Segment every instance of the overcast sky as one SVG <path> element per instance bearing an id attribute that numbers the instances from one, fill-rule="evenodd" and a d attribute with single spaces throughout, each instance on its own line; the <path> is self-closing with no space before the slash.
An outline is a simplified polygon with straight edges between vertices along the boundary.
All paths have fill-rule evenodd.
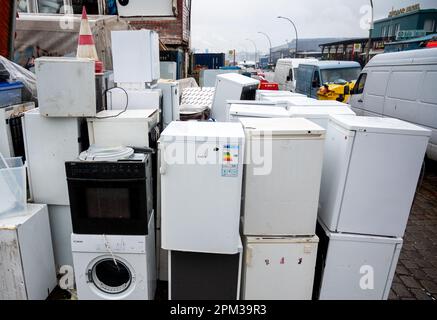
<path id="1" fill-rule="evenodd" d="M 210 52 L 225 52 L 234 48 L 240 51 L 254 51 L 254 45 L 245 39 L 249 38 L 255 41 L 260 51 L 268 52 L 268 42 L 265 36 L 256 32 L 261 31 L 266 33 L 272 38 L 272 46 L 284 44 L 286 40 L 290 41 L 295 38 L 294 30 L 288 21 L 275 18 L 280 15 L 291 18 L 295 22 L 299 37 L 305 38 L 328 37 L 364 37 L 368 35 L 368 31 L 362 28 L 360 24 L 364 19 L 366 8 L 370 4 L 370 0 L 192 0 L 192 47 L 202 52 L 208 48 Z M 419 2 L 422 8 L 437 8 L 437 0 L 374 0 L 375 12 L 375 19 L 387 17 L 392 8 L 399 9 Z"/>

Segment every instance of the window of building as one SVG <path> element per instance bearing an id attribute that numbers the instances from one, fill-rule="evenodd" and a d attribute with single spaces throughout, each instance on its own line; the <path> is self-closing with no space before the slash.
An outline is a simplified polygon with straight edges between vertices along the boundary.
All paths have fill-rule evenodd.
<path id="1" fill-rule="evenodd" d="M 381 35 L 382 37 L 386 37 L 387 36 L 387 32 L 388 30 L 387 26 L 383 26 L 382 28 Z"/>
<path id="2" fill-rule="evenodd" d="M 390 25 L 388 29 L 388 36 L 391 37 L 393 36 L 393 25 Z"/>
<path id="3" fill-rule="evenodd" d="M 400 30 L 400 24 L 396 24 L 395 27 L 395 34 L 393 35 L 397 36 L 397 35 Z"/>
<path id="4" fill-rule="evenodd" d="M 426 19 L 428 20 L 425 20 L 424 25 L 424 31 L 429 32 L 434 32 L 435 28 L 435 20 L 430 19 Z"/>
<path id="5" fill-rule="evenodd" d="M 40 13 L 59 14 L 69 13 L 65 8 L 72 8 L 75 14 L 81 14 L 83 5 L 85 6 L 88 14 L 102 14 L 102 11 L 104 0 L 17 0 L 17 8 L 18 12 Z"/>

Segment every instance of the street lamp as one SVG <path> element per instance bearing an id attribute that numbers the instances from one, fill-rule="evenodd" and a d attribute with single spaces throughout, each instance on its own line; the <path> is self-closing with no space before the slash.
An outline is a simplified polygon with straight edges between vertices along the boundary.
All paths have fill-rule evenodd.
<path id="1" fill-rule="evenodd" d="M 369 37 L 367 47 L 367 55 L 366 53 L 367 63 L 370 59 L 370 53 L 372 40 L 372 32 L 374 28 L 374 7 L 373 0 L 370 0 L 371 10 L 371 22 L 369 32 Z"/>
<path id="2" fill-rule="evenodd" d="M 271 65 L 272 61 L 272 45 L 270 37 L 265 33 L 263 32 L 258 32 L 258 33 L 263 35 L 268 39 L 269 43 L 269 62 Z"/>
<path id="3" fill-rule="evenodd" d="M 298 34 L 297 29 L 293 21 L 289 18 L 281 16 L 276 17 L 279 19 L 284 19 L 289 21 L 293 26 L 295 30 L 296 36 L 296 42 L 295 57 L 297 56 L 298 46 Z"/>
<path id="4" fill-rule="evenodd" d="M 251 42 L 252 42 L 253 46 L 254 44 L 255 52 L 255 64 L 256 66 L 257 54 L 257 48 L 256 44 L 253 40 L 246 38 L 248 39 L 244 39 Z"/>

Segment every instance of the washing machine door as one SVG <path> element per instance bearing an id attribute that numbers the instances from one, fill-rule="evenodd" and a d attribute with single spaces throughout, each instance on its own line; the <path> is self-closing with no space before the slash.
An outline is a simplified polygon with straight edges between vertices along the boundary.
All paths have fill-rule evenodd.
<path id="1" fill-rule="evenodd" d="M 132 270 L 125 261 L 122 261 L 116 257 L 112 258 L 103 258 L 93 263 L 88 270 L 88 279 L 96 288 L 104 293 L 112 295 L 120 294 L 128 290 L 134 282 L 133 274 Z"/>

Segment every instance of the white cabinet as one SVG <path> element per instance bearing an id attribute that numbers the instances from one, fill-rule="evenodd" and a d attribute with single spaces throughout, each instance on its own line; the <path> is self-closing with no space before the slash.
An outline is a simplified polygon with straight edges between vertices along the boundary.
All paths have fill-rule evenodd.
<path id="1" fill-rule="evenodd" d="M 53 289 L 56 287 L 56 276 L 47 206 L 43 205 L 28 204 L 25 215 L 14 217 L 0 219 L 0 269 L 1 281 L 0 300 L 45 300 Z"/>
<path id="2" fill-rule="evenodd" d="M 280 238 L 270 238 L 247 237 L 244 244 L 245 252 L 245 257 L 243 265 L 242 296 L 243 300 L 310 300 L 312 296 L 318 241 L 318 237 L 299 238 L 288 237 Z"/>
<path id="3" fill-rule="evenodd" d="M 243 196 L 244 202 L 244 226 L 243 231 L 244 235 L 265 236 L 314 235 L 316 225 L 318 204 L 322 167 L 325 130 L 308 120 L 300 118 L 289 119 L 240 119 L 245 130 L 247 144 L 246 148 L 244 190 Z"/>
<path id="4" fill-rule="evenodd" d="M 328 127 L 321 187 L 319 217 L 330 231 L 385 236 L 400 237 L 404 235 L 429 137 L 431 132 L 418 126 L 400 120 L 388 118 L 337 116 L 332 116 Z"/>
<path id="5" fill-rule="evenodd" d="M 31 193 L 33 201 L 53 205 L 69 206 L 68 188 L 65 171 L 65 161 L 71 161 L 77 159 L 81 151 L 81 142 L 88 143 L 81 138 L 80 120 L 76 118 L 50 118 L 42 116 L 38 108 L 24 113 L 23 131 L 25 136 L 26 161 L 28 166 L 28 171 Z"/>
<path id="6" fill-rule="evenodd" d="M 239 231 L 244 145 L 244 132 L 240 124 L 230 123 L 198 122 L 172 122 L 163 132 L 160 139 L 161 205 L 161 215 L 162 247 L 167 250 L 227 254 L 233 254 L 237 253 L 240 240 Z"/>

